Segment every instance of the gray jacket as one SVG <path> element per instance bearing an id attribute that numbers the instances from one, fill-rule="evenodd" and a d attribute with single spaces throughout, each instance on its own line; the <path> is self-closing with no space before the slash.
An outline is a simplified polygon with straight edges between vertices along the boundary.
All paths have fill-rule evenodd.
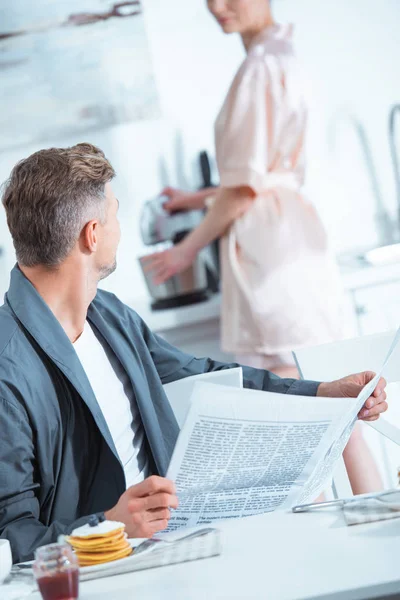
<path id="1" fill-rule="evenodd" d="M 0 311 L 0 536 L 11 541 L 14 562 L 30 559 L 36 547 L 55 541 L 60 533 L 67 533 L 86 521 L 88 515 L 102 512 L 114 506 L 125 489 L 124 473 L 108 428 L 85 373 L 71 343 L 57 319 L 21 271 L 16 267 L 12 270 L 10 287 Z M 151 332 L 139 316 L 110 293 L 99 291 L 89 308 L 87 317 L 96 332 L 110 348 L 126 371 L 132 384 L 145 432 L 148 452 L 153 472 L 165 476 L 178 433 L 178 426 L 161 385 L 195 374 L 229 368 L 236 365 L 219 363 L 207 358 L 197 358 L 179 351 Z M 244 368 L 245 387 L 283 393 L 315 395 L 318 384 L 279 378 L 266 371 Z"/>

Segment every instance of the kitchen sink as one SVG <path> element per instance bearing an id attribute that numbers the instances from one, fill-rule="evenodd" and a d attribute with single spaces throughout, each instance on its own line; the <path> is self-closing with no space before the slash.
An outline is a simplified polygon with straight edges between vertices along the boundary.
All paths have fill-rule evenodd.
<path id="1" fill-rule="evenodd" d="M 400 243 L 396 243 L 365 250 L 348 252 L 338 257 L 338 262 L 344 266 L 368 266 L 383 266 L 393 264 L 400 263 Z"/>
<path id="2" fill-rule="evenodd" d="M 396 263 L 400 262 L 400 243 L 396 243 L 394 244 L 378 247 L 368 251 L 361 255 L 364 260 L 373 266 L 377 266 Z"/>

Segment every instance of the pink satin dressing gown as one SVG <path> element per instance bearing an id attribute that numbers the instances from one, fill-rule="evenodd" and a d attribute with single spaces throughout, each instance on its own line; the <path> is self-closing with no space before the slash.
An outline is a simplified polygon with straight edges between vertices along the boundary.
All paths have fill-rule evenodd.
<path id="1" fill-rule="evenodd" d="M 292 47 L 292 26 L 273 26 L 266 29 L 253 42 L 244 61 L 234 79 L 216 122 L 215 128 L 217 161 L 222 187 L 250 186 L 257 196 L 248 211 L 232 225 L 228 233 L 221 241 L 222 291 L 222 347 L 226 352 L 274 355 L 287 352 L 302 346 L 319 344 L 339 338 L 341 326 L 339 308 L 340 288 L 336 266 L 329 253 L 325 230 L 313 206 L 302 193 L 304 174 L 304 148 L 307 114 L 302 92 L 302 84 Z"/>

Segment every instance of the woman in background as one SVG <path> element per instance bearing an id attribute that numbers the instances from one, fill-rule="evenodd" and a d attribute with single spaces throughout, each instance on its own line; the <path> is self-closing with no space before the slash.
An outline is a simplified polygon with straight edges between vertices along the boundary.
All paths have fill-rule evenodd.
<path id="1" fill-rule="evenodd" d="M 221 237 L 222 305 L 221 310 L 222 349 L 235 355 L 239 363 L 272 371 L 283 377 L 298 377 L 291 353 L 296 348 L 324 343 L 341 337 L 341 324 L 339 311 L 340 289 L 336 267 L 328 252 L 326 233 L 314 208 L 303 195 L 305 136 L 307 115 L 302 93 L 301 76 L 293 54 L 292 27 L 274 23 L 269 0 L 208 0 L 208 8 L 225 33 L 240 33 L 246 52 L 246 57 L 232 83 L 215 125 L 216 154 L 220 180 L 220 188 L 190 193 L 169 188 L 163 191 L 170 197 L 164 208 L 170 211 L 205 207 L 207 197 L 214 196 L 202 223 L 181 242 L 167 251 L 148 257 L 148 270 L 153 271 L 155 283 L 161 283 L 190 265 L 200 250 L 214 240 Z M 343 455 L 355 494 L 382 488 L 380 476 L 360 431 L 355 430 Z"/>

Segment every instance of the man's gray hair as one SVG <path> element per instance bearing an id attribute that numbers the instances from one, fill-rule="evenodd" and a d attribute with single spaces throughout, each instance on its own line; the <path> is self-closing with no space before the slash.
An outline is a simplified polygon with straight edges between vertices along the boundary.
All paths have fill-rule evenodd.
<path id="1" fill-rule="evenodd" d="M 98 219 L 103 223 L 106 217 L 105 184 L 115 176 L 114 170 L 102 151 L 97 147 L 87 143 L 82 143 L 69 148 L 52 148 L 39 151 L 18 163 L 3 186 L 2 201 L 6 211 L 8 225 L 12 236 L 18 263 L 27 267 L 41 265 L 49 267 L 56 267 L 68 256 L 78 239 L 84 225 L 92 219 Z"/>

